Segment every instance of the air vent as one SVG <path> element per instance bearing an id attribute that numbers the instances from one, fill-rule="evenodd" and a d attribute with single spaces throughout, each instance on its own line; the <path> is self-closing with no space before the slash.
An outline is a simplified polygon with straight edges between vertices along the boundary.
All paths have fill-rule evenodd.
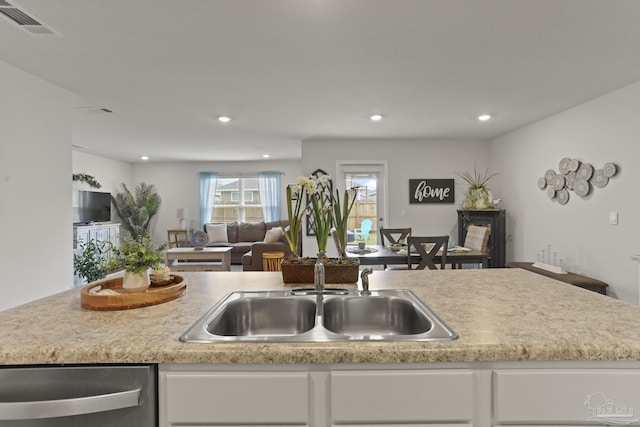
<path id="1" fill-rule="evenodd" d="M 19 26 L 18 27 L 31 34 L 37 36 L 56 36 L 61 35 L 40 22 L 30 14 L 23 9 L 11 4 L 5 0 L 0 0 L 0 15 L 2 15 Z"/>

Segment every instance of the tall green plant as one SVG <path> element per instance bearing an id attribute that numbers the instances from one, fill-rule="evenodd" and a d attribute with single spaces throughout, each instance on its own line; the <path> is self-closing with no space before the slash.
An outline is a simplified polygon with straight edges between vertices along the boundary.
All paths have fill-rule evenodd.
<path id="1" fill-rule="evenodd" d="M 135 187 L 135 196 L 131 193 L 124 183 L 122 184 L 123 191 L 111 197 L 113 206 L 122 226 L 134 240 L 140 239 L 144 236 L 150 236 L 151 219 L 158 213 L 161 203 L 161 199 L 156 190 L 155 185 L 142 182 Z"/>
<path id="2" fill-rule="evenodd" d="M 336 235 L 336 239 L 337 249 L 339 253 L 339 259 L 341 259 L 345 254 L 348 239 L 347 230 L 347 224 L 348 218 L 356 199 L 357 192 L 357 188 L 353 186 L 353 188 L 345 190 L 341 201 L 339 190 L 336 189 L 335 194 L 332 194 L 332 211 L 333 219 Z"/>
<path id="3" fill-rule="evenodd" d="M 300 231 L 305 211 L 303 208 L 304 202 L 304 197 L 305 191 L 300 182 L 299 184 L 287 186 L 286 190 L 289 227 L 282 226 L 284 236 L 292 252 L 292 258 L 299 258 L 299 250 Z"/>

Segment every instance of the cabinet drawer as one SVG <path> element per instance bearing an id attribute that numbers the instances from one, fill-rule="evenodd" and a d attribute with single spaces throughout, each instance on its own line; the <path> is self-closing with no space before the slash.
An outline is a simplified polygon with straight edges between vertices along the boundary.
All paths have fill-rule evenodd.
<path id="1" fill-rule="evenodd" d="M 494 417 L 498 423 L 571 423 L 578 424 L 588 422 L 595 422 L 599 424 L 639 424 L 637 413 L 640 408 L 640 371 L 622 370 L 498 370 L 493 372 L 494 392 Z"/>
<path id="2" fill-rule="evenodd" d="M 333 423 L 376 422 L 390 423 L 407 422 L 471 420 L 473 415 L 473 373 L 469 370 L 443 370 L 439 371 L 424 371 L 332 372 L 330 377 L 331 397 L 331 419 Z"/>
<path id="3" fill-rule="evenodd" d="M 166 376 L 166 390 L 167 420 L 171 423 L 214 423 L 218 424 L 231 423 L 285 423 L 295 425 L 307 425 L 309 416 L 309 383 L 308 374 L 304 372 L 298 373 L 281 372 L 265 373 L 214 373 L 198 372 L 180 373 L 168 372 Z"/>

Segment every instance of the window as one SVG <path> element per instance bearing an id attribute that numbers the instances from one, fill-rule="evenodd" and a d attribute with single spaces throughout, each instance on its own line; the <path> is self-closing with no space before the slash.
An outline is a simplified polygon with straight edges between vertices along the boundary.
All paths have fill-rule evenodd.
<path id="1" fill-rule="evenodd" d="M 280 187 L 280 172 L 262 172 L 250 175 L 244 174 L 220 176 L 213 172 L 202 172 L 200 176 L 201 214 L 201 223 L 218 223 L 276 221 L 280 219 L 281 194 Z"/>

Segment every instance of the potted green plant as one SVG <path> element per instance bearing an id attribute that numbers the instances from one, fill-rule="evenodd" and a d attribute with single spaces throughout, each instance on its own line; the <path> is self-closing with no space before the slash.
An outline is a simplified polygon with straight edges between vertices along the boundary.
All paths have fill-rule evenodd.
<path id="1" fill-rule="evenodd" d="M 353 203 L 348 194 L 343 204 L 339 200 L 336 206 L 334 196 L 331 190 L 331 178 L 328 174 L 317 177 L 313 176 L 307 177 L 302 176 L 298 178 L 298 183 L 291 192 L 298 195 L 293 206 L 294 197 L 288 198 L 290 216 L 288 221 L 301 221 L 305 212 L 300 208 L 303 193 L 308 196 L 308 205 L 305 211 L 309 214 L 310 226 L 314 232 L 319 252 L 318 256 L 324 265 L 326 283 L 352 283 L 358 281 L 359 259 L 343 257 L 330 259 L 325 256 L 328 241 L 332 224 L 338 217 L 340 221 L 340 229 L 344 228 L 344 241 L 346 247 L 346 218 Z M 317 262 L 317 258 L 304 257 L 299 259 L 285 259 L 281 264 L 284 283 L 314 283 L 314 266 Z"/>
<path id="2" fill-rule="evenodd" d="M 113 255 L 108 264 L 108 269 L 113 270 L 124 269 L 123 289 L 128 292 L 140 292 L 144 291 L 149 287 L 150 283 L 149 273 L 151 269 L 158 268 L 164 259 L 164 245 L 155 248 L 149 235 L 144 235 L 139 237 L 127 236 L 121 239 L 120 246 L 113 250 Z"/>
<path id="3" fill-rule="evenodd" d="M 73 255 L 74 274 L 82 278 L 88 283 L 102 279 L 106 276 L 108 272 L 106 264 L 108 255 L 112 248 L 110 242 L 106 241 L 100 242 L 94 239 L 85 242 L 83 241 L 78 242 L 78 252 Z"/>
<path id="4" fill-rule="evenodd" d="M 455 174 L 459 176 L 468 184 L 468 188 L 462 203 L 462 209 L 467 210 L 473 210 L 490 209 L 494 207 L 493 202 L 493 197 L 487 185 L 488 181 L 498 173 L 489 174 L 487 169 L 483 174 L 479 172 L 475 166 L 473 172 L 466 171 L 461 174 L 457 173 Z"/>
<path id="5" fill-rule="evenodd" d="M 135 195 L 131 193 L 124 183 L 121 185 L 124 190 L 111 197 L 112 204 L 124 230 L 135 239 L 151 234 L 151 221 L 158 212 L 161 204 L 161 199 L 156 190 L 155 185 L 142 182 L 135 187 Z"/>

